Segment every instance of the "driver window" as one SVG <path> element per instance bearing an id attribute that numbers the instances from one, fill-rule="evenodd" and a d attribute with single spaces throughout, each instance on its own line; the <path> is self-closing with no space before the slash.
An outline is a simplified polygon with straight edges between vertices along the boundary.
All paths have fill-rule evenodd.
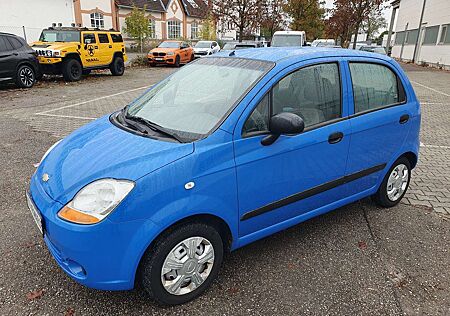
<path id="1" fill-rule="evenodd" d="M 95 35 L 90 33 L 88 34 L 83 34 L 83 42 L 86 44 L 92 44 L 96 43 Z"/>
<path id="2" fill-rule="evenodd" d="M 341 91 L 338 63 L 329 63 L 310 66 L 303 68 L 292 73 L 280 80 L 273 88 L 273 115 L 285 112 L 290 112 L 299 115 L 304 121 L 306 127 L 311 126 L 341 117 Z"/>

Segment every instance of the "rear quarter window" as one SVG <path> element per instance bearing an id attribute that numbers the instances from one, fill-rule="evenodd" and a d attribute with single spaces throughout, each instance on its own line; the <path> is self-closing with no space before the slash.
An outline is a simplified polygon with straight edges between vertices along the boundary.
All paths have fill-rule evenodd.
<path id="1" fill-rule="evenodd" d="M 9 41 L 14 49 L 21 49 L 19 48 L 23 47 L 23 43 L 16 38 L 9 36 L 7 37 L 6 37 Z"/>
<path id="2" fill-rule="evenodd" d="M 110 34 L 111 36 L 111 38 L 114 43 L 119 42 L 123 42 L 123 39 L 121 34 Z"/>
<path id="3" fill-rule="evenodd" d="M 384 65 L 375 63 L 355 62 L 351 62 L 349 63 L 351 75 L 354 99 L 355 113 L 359 113 L 397 104 L 405 102 L 406 98 L 405 91 L 400 79 L 398 77 L 390 68 Z"/>

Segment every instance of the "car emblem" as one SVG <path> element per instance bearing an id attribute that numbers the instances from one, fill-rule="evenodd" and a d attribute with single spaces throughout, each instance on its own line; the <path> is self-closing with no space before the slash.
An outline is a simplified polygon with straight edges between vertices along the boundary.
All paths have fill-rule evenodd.
<path id="1" fill-rule="evenodd" d="M 42 181 L 44 182 L 48 182 L 50 177 L 49 176 L 47 173 L 44 173 L 42 177 Z"/>

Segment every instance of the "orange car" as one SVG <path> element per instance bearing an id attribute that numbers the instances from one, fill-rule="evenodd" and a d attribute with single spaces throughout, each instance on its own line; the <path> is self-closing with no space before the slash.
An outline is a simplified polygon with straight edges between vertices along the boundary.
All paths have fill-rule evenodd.
<path id="1" fill-rule="evenodd" d="M 151 50 L 148 54 L 148 60 L 151 66 L 155 66 L 157 64 L 167 64 L 174 65 L 177 67 L 179 67 L 181 63 L 187 63 L 194 60 L 194 50 L 188 43 L 180 41 L 164 41 L 157 47 Z"/>

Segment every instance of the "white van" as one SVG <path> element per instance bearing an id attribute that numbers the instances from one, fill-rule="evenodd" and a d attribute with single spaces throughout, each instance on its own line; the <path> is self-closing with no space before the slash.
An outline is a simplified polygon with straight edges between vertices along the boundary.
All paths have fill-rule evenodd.
<path id="1" fill-rule="evenodd" d="M 276 31 L 273 36 L 272 39 L 271 46 L 274 47 L 279 47 L 300 46 L 304 46 L 306 35 L 304 31 Z"/>

